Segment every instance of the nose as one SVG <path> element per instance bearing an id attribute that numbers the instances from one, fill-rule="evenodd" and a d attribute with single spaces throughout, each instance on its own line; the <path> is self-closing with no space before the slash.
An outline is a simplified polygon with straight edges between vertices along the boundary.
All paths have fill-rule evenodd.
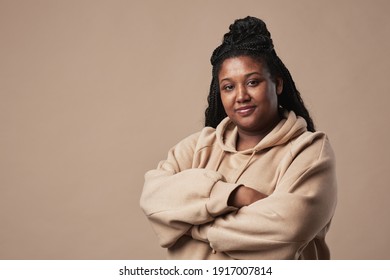
<path id="1" fill-rule="evenodd" d="M 237 101 L 239 103 L 244 103 L 250 101 L 251 98 L 249 94 L 248 93 L 247 88 L 245 86 L 241 86 L 237 88 L 236 102 Z"/>

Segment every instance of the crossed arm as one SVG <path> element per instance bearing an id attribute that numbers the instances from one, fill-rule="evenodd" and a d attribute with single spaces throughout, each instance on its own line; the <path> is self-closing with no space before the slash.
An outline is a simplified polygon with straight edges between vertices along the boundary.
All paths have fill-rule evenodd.
<path id="1" fill-rule="evenodd" d="M 194 153 L 196 137 L 186 139 L 170 151 L 167 160 L 161 162 L 156 170 L 149 171 L 145 176 L 145 183 L 140 203 L 142 208 L 150 221 L 162 247 L 171 247 L 183 234 L 191 234 L 192 238 L 208 243 L 214 249 L 227 254 L 234 258 L 267 258 L 276 257 L 280 259 L 293 259 L 299 250 L 330 222 L 335 206 L 335 186 L 333 165 L 329 163 L 333 160 L 328 153 L 329 147 L 324 139 L 319 139 L 320 151 L 318 157 L 310 165 L 306 164 L 307 157 L 297 157 L 293 166 L 285 174 L 272 194 L 267 196 L 247 186 L 226 182 L 218 172 L 212 170 L 192 168 L 192 154 Z M 296 166 L 307 166 L 304 168 L 296 168 Z M 180 151 L 188 151 L 182 155 Z"/>

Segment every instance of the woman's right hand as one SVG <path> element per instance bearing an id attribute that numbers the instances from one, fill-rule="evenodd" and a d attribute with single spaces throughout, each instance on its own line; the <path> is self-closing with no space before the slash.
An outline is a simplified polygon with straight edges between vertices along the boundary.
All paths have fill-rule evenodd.
<path id="1" fill-rule="evenodd" d="M 230 196 L 228 200 L 228 205 L 240 208 L 244 206 L 247 206 L 257 201 L 267 197 L 268 196 L 252 188 L 242 185 L 238 187 L 230 194 Z"/>

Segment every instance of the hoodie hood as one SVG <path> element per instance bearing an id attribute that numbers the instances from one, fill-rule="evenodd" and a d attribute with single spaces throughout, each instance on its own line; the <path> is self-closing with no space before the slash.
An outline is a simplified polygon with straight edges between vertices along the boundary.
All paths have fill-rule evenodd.
<path id="1" fill-rule="evenodd" d="M 284 111 L 284 118 L 274 127 L 272 131 L 265 136 L 256 146 L 250 149 L 242 151 L 236 151 L 236 145 L 238 134 L 238 130 L 236 125 L 227 117 L 217 126 L 216 130 L 216 134 L 217 140 L 222 149 L 227 152 L 239 153 L 248 154 L 252 154 L 261 150 L 283 144 L 307 131 L 307 124 L 305 120 L 301 117 L 296 115 L 293 111 Z"/>

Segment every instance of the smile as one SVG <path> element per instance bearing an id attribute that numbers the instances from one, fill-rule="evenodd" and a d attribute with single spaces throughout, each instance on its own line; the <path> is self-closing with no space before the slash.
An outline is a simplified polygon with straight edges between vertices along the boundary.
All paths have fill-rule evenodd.
<path id="1" fill-rule="evenodd" d="M 235 110 L 237 114 L 239 114 L 241 116 L 247 116 L 253 113 L 253 111 L 257 108 L 254 106 L 244 106 L 246 107 L 242 107 L 238 108 Z"/>

